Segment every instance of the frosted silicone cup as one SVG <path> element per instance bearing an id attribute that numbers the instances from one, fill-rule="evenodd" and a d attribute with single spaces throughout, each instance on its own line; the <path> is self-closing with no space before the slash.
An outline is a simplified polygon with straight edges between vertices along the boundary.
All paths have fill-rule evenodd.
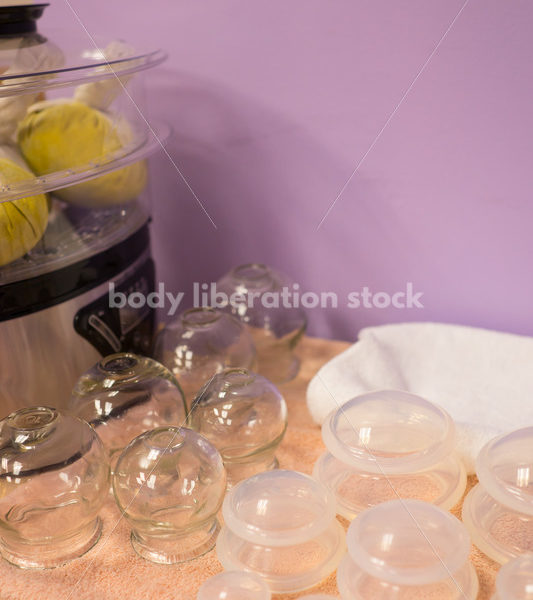
<path id="1" fill-rule="evenodd" d="M 453 421 L 443 409 L 416 395 L 400 391 L 380 391 L 362 395 L 351 400 L 329 415 L 322 427 L 322 438 L 328 450 L 316 462 L 313 475 L 333 492 L 337 500 L 337 513 L 350 520 L 364 510 L 379 503 L 397 498 L 413 498 L 434 503 L 444 509 L 450 509 L 462 498 L 466 485 L 466 472 L 461 462 L 454 452 L 455 432 Z"/>
<path id="2" fill-rule="evenodd" d="M 217 292 L 225 293 L 227 301 L 224 309 L 242 321 L 248 328 L 253 338 L 257 350 L 258 372 L 276 383 L 284 383 L 294 378 L 299 371 L 300 362 L 293 352 L 305 332 L 307 321 L 304 310 L 291 301 L 284 300 L 283 294 L 294 293 L 293 282 L 285 275 L 263 264 L 253 263 L 237 266 L 217 282 Z"/>
<path id="3" fill-rule="evenodd" d="M 496 592 L 491 600 L 533 600 L 533 554 L 528 554 L 513 559 L 500 568 L 496 580 Z"/>
<path id="4" fill-rule="evenodd" d="M 476 470 L 479 482 L 468 494 L 463 505 L 462 517 L 469 530 L 475 545 L 491 558 L 499 563 L 503 563 L 514 557 L 527 552 L 533 552 L 533 427 L 527 427 L 495 438 L 487 443 L 480 452 L 476 461 Z"/>
<path id="5" fill-rule="evenodd" d="M 75 386 L 69 404 L 70 411 L 91 424 L 96 430 L 109 454 L 112 468 L 122 450 L 133 438 L 145 431 L 165 426 L 183 426 L 186 416 L 186 410 L 184 397 L 177 381 L 167 368 L 152 359 L 129 353 L 120 353 L 105 357 L 80 377 Z"/>
<path id="6" fill-rule="evenodd" d="M 271 594 L 270 590 L 260 577 L 252 573 L 241 571 L 225 571 L 214 576 L 203 583 L 198 592 L 197 600 L 271 600 Z"/>
<path id="7" fill-rule="evenodd" d="M 118 459 L 113 479 L 113 488 L 117 504 L 132 527 L 131 540 L 134 549 L 142 557 L 155 563 L 172 564 L 193 559 L 207 552 L 214 546 L 219 527 L 216 515 L 221 505 L 226 487 L 226 476 L 220 454 L 205 438 L 186 428 L 168 427 L 145 432 L 133 440 L 124 450 Z"/>
<path id="8" fill-rule="evenodd" d="M 239 481 L 260 472 L 279 467 L 275 452 L 283 438 L 287 427 L 287 407 L 283 397 L 275 385 L 262 376 L 245 369 L 228 369 L 214 376 L 203 388 L 194 401 L 188 417 L 188 425 L 202 435 L 211 441 L 221 454 L 227 471 L 229 485 L 233 485 Z"/>
<path id="9" fill-rule="evenodd" d="M 61 565 L 87 552 L 99 540 L 102 525 L 98 513 L 107 496 L 109 488 L 109 470 L 106 453 L 96 433 L 86 422 L 48 407 L 23 408 L 0 421 L 0 552 L 5 559 L 21 568 L 48 568 Z"/>
<path id="10" fill-rule="evenodd" d="M 188 408 L 202 386 L 215 374 L 227 368 L 250 368 L 254 366 L 255 358 L 255 347 L 248 331 L 239 321 L 230 315 L 212 308 L 195 308 L 184 311 L 179 317 L 160 332 L 156 339 L 154 356 L 177 377 L 184 391 Z"/>
<path id="11" fill-rule="evenodd" d="M 301 596 L 299 600 L 337 600 L 337 597 L 325 594 L 312 594 L 310 595 Z"/>
<path id="12" fill-rule="evenodd" d="M 449 513 L 431 504 L 416 500 L 395 500 L 378 505 L 363 512 L 350 524 L 347 534 L 348 555 L 343 559 L 337 573 L 338 588 L 344 600 L 387 600 L 391 599 L 426 600 L 433 597 L 442 600 L 473 600 L 477 597 L 478 583 L 475 571 L 468 559 L 470 551 L 470 539 L 466 529 L 460 521 Z"/>
<path id="13" fill-rule="evenodd" d="M 223 506 L 224 525 L 217 541 L 217 556 L 226 570 L 243 570 L 256 573 L 267 583 L 273 593 L 290 593 L 313 587 L 335 570 L 345 550 L 345 537 L 343 528 L 335 517 L 335 500 L 325 487 L 311 477 L 294 471 L 278 470 L 261 473 L 239 483 L 227 493 Z"/>

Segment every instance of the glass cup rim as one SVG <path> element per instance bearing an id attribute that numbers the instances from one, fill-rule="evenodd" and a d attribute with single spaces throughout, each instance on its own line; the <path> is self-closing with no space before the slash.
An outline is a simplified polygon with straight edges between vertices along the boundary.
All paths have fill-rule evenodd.
<path id="1" fill-rule="evenodd" d="M 193 308 L 190 308 L 184 311 L 181 315 L 181 323 L 188 328 L 196 328 L 209 327 L 218 321 L 224 315 L 218 309 L 211 307 L 197 307 Z"/>
<path id="2" fill-rule="evenodd" d="M 24 432 L 33 432 L 48 428 L 58 419 L 59 413 L 56 408 L 45 406 L 35 406 L 33 407 L 25 407 L 13 412 L 6 417 L 6 424 L 13 430 Z M 29 420 L 27 424 L 24 419 L 28 419 L 33 416 L 33 422 Z"/>

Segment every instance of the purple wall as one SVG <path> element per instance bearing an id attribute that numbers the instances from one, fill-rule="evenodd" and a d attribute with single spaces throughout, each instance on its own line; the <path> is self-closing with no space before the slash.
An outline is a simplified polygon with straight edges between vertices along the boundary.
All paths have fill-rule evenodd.
<path id="1" fill-rule="evenodd" d="M 170 120 L 175 133 L 167 148 L 218 227 L 216 231 L 164 155 L 153 159 L 154 247 L 160 278 L 170 291 L 191 291 L 193 281 L 211 281 L 237 263 L 253 261 L 269 262 L 295 277 L 304 289 L 337 292 L 342 306 L 346 293 L 363 288 L 394 293 L 410 282 L 422 293 L 423 309 L 370 308 L 310 311 L 311 334 L 352 339 L 361 326 L 403 320 L 440 320 L 533 334 L 533 279 L 530 264 L 532 251 L 533 79 L 531 75 L 533 4 L 530 0 L 470 0 L 318 231 L 316 227 L 459 11 L 464 0 L 132 0 L 70 0 L 89 31 L 167 49 L 170 60 L 150 76 L 149 114 Z M 64 1 L 53 0 L 45 24 L 82 30 Z"/>

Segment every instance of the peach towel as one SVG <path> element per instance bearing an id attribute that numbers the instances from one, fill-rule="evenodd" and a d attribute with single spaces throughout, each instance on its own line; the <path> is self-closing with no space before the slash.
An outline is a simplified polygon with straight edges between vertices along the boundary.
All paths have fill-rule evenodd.
<path id="1" fill-rule="evenodd" d="M 198 588 L 205 579 L 222 570 L 214 551 L 192 562 L 171 566 L 154 565 L 137 556 L 130 545 L 128 524 L 121 517 L 113 502 L 109 501 L 102 511 L 104 530 L 101 540 L 89 553 L 65 566 L 45 571 L 27 571 L 18 569 L 0 560 L 0 600 L 147 600 L 195 600 Z M 319 428 L 313 421 L 307 409 L 305 398 L 307 385 L 318 369 L 334 356 L 348 348 L 348 343 L 305 338 L 300 347 L 302 368 L 298 378 L 281 388 L 289 407 L 289 427 L 285 438 L 277 454 L 281 467 L 311 473 L 313 464 L 324 449 Z M 472 556 L 480 581 L 479 600 L 489 600 L 493 590 L 495 576 L 498 566 L 473 547 Z M 334 573 L 328 579 L 311 591 L 338 595 Z M 274 596 L 278 599 L 293 599 L 305 594 Z"/>

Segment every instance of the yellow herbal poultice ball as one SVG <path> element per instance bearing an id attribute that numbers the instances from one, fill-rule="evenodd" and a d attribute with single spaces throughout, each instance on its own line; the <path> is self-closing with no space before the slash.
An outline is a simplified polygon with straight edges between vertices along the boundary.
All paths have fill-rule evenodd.
<path id="1" fill-rule="evenodd" d="M 44 194 L 28 197 L 22 199 L 0 203 L 0 266 L 5 265 L 19 258 L 34 247 L 41 238 L 45 231 L 48 219 L 48 209 L 47 200 Z M 0 158 L 0 184 L 5 185 L 34 178 L 32 174 L 7 158 Z"/>
<path id="2" fill-rule="evenodd" d="M 119 151 L 133 140 L 133 131 L 124 119 L 113 119 L 102 112 L 77 101 L 49 101 L 33 105 L 18 127 L 18 144 L 25 159 L 37 175 L 45 175 L 49 173 L 110 160 L 111 154 Z M 145 162 L 141 161 L 107 174 L 54 192 L 59 199 L 75 204 L 90 207 L 106 206 L 124 203 L 132 200 L 142 192 L 147 182 L 147 171 Z"/>

